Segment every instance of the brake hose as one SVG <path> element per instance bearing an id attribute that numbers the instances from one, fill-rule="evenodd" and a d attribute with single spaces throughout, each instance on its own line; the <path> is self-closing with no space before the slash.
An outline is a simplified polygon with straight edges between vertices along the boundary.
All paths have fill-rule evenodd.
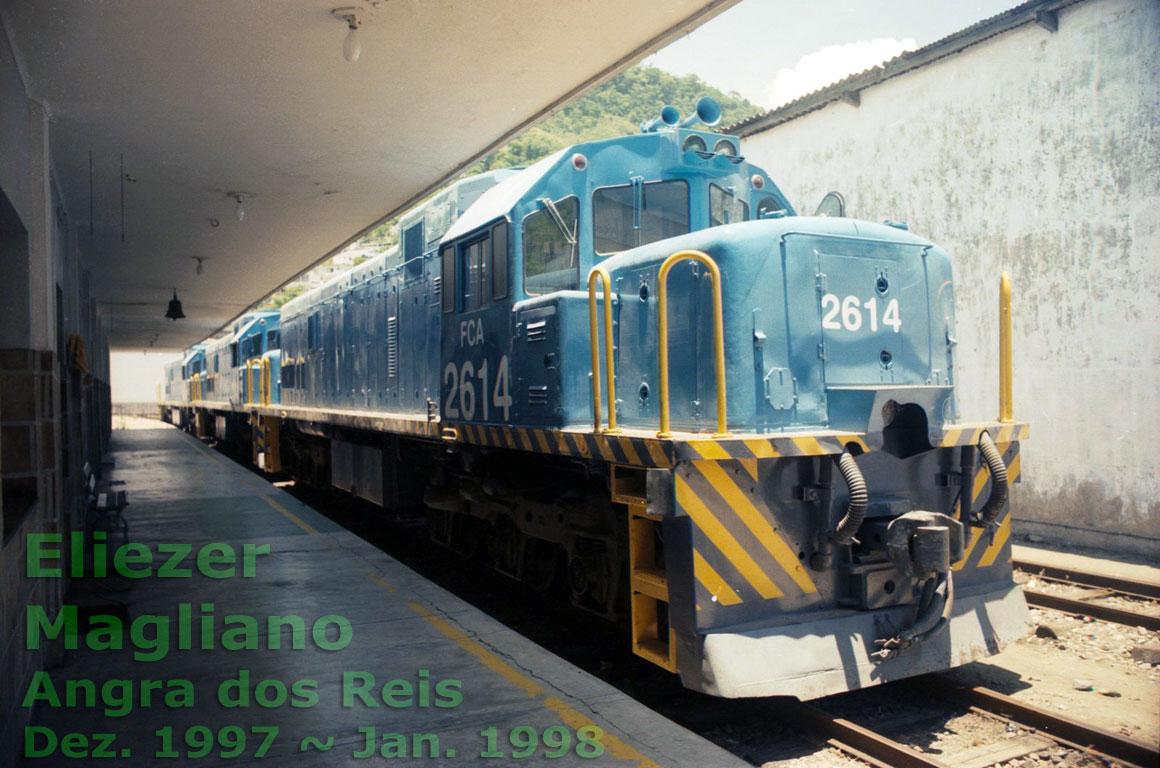
<path id="1" fill-rule="evenodd" d="M 985 430 L 981 436 L 979 442 L 980 453 L 991 475 L 991 491 L 981 513 L 981 522 L 988 529 L 993 529 L 997 527 L 997 520 L 1006 503 L 1008 495 L 1008 479 L 1007 470 L 1000 453 L 989 434 Z"/>
<path id="2" fill-rule="evenodd" d="M 855 541 L 854 537 L 864 518 L 868 500 L 867 486 L 863 476 L 851 454 L 847 451 L 839 457 L 838 464 L 839 470 L 849 489 L 849 500 L 845 514 L 832 535 L 832 540 L 840 546 L 849 545 Z"/>

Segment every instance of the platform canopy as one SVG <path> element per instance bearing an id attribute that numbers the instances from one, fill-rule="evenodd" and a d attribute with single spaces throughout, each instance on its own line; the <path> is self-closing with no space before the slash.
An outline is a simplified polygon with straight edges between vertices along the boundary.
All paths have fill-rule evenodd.
<path id="1" fill-rule="evenodd" d="M 590 0 L 558 2 L 527 0 L 298 0 L 287 2 L 204 0 L 1 0 L 0 12 L 29 95 L 48 106 L 54 177 L 81 251 L 114 348 L 180 349 L 209 335 L 284 282 L 335 252 L 372 224 L 409 206 L 523 128 L 733 4 L 736 0 Z M 349 24 L 332 13 L 341 7 L 357 9 L 360 56 L 354 63 L 343 59 Z M 162 318 L 175 288 L 188 318 L 172 323 Z"/>

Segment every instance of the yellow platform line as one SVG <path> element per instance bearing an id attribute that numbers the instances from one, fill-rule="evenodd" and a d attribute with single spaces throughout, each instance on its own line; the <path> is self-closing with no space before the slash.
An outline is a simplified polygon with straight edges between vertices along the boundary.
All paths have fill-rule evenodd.
<path id="1" fill-rule="evenodd" d="M 262 495 L 261 498 L 268 504 L 308 534 L 314 535 L 318 533 L 315 529 L 274 500 L 268 495 Z"/>
<path id="2" fill-rule="evenodd" d="M 742 602 L 740 598 L 736 593 L 704 558 L 698 550 L 694 549 L 694 572 L 696 577 L 717 601 L 723 605 L 734 605 Z"/>
<path id="3" fill-rule="evenodd" d="M 486 667 L 522 691 L 531 698 L 537 699 L 540 705 L 557 716 L 564 724 L 574 729 L 585 728 L 596 728 L 601 731 L 600 742 L 604 747 L 607 754 L 620 761 L 629 762 L 636 768 L 662 768 L 659 764 L 616 736 L 602 729 L 589 717 L 558 697 L 549 695 L 541 685 L 471 637 L 417 602 L 408 601 L 407 606 L 438 631 Z"/>
<path id="4" fill-rule="evenodd" d="M 390 593 L 395 594 L 398 592 L 397 588 L 390 582 L 378 575 L 373 573 L 368 575 L 368 578 L 375 583 L 386 588 Z"/>
<path id="5" fill-rule="evenodd" d="M 696 466 L 758 540 L 782 567 L 804 593 L 817 593 L 817 588 L 794 552 L 772 526 L 768 520 L 716 462 L 696 462 Z"/>
<path id="6" fill-rule="evenodd" d="M 734 565 L 742 575 L 764 599 L 781 598 L 784 594 L 712 513 L 692 490 L 681 475 L 676 474 L 676 498 L 681 507 L 687 511 L 697 525 L 713 543 Z"/>
<path id="7" fill-rule="evenodd" d="M 601 741 L 605 748 L 605 752 L 617 760 L 630 761 L 637 761 L 635 768 L 660 768 L 659 764 L 645 756 L 615 736 L 604 731 Z M 548 697 L 541 702 L 543 706 L 553 712 L 567 725 L 575 730 L 584 727 L 594 727 L 595 725 L 590 719 L 557 697 Z"/>
<path id="8" fill-rule="evenodd" d="M 544 693 L 544 688 L 517 670 L 494 653 L 481 645 L 461 630 L 455 627 L 417 602 L 409 601 L 407 604 L 410 609 L 422 617 L 442 634 L 450 639 L 474 657 L 481 663 L 530 696 L 538 696 Z"/>

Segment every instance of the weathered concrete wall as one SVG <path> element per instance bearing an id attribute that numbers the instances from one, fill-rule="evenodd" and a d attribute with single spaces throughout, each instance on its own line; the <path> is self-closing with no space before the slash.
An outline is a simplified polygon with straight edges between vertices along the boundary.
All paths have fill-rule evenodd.
<path id="1" fill-rule="evenodd" d="M 28 96 L 4 29 L 0 28 L 0 766 L 15 765 L 20 754 L 24 727 L 32 712 L 20 705 L 34 672 L 59 662 L 64 647 L 59 643 L 33 651 L 25 647 L 26 605 L 42 605 L 53 617 L 63 602 L 64 582 L 27 576 L 28 535 L 36 533 L 68 533 L 84 528 L 84 465 L 98 466 L 109 439 L 108 345 L 95 300 L 88 294 L 89 277 L 81 260 L 76 229 L 54 183 L 50 109 Z"/>
<path id="2" fill-rule="evenodd" d="M 1152 0 L 1088 0 L 1060 11 L 1058 32 L 1030 24 L 861 92 L 860 107 L 838 102 L 744 140 L 745 155 L 766 167 L 801 213 L 811 213 L 827 190 L 843 191 L 852 217 L 909 221 L 911 230 L 942 244 L 956 260 L 959 410 L 965 419 L 997 415 L 997 286 L 1000 269 L 1011 270 L 1015 283 L 1015 414 L 1032 423 L 1032 438 L 1023 447 L 1023 483 L 1014 496 L 1017 518 L 1074 543 L 1100 543 L 1140 552 L 1160 553 L 1160 455 L 1153 436 L 1160 425 L 1160 70 L 1160 4 Z M 1095 541 L 1086 531 L 1110 533 Z"/>

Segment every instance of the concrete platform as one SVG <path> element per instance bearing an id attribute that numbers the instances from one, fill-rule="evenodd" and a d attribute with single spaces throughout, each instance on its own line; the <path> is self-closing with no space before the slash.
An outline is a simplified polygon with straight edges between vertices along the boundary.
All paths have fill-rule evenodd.
<path id="1" fill-rule="evenodd" d="M 158 545 L 226 543 L 241 553 L 245 544 L 270 545 L 271 554 L 256 556 L 253 578 L 207 578 L 194 565 L 192 578 L 89 578 L 77 581 L 68 600 L 97 613 L 119 615 L 128 622 L 147 613 L 178 620 L 180 604 L 188 602 L 193 619 L 216 616 L 212 650 L 201 650 L 201 624 L 195 624 L 190 650 L 178 649 L 176 628 L 170 651 L 157 661 L 134 660 L 127 630 L 125 650 L 93 650 L 84 639 L 49 673 L 63 706 L 37 705 L 32 725 L 51 728 L 59 739 L 72 732 L 116 734 L 111 749 L 119 759 L 70 759 L 60 754 L 24 761 L 24 765 L 174 765 L 188 760 L 201 765 L 345 766 L 374 764 L 377 754 L 364 757 L 367 726 L 382 734 L 405 734 L 409 753 L 412 734 L 436 734 L 439 758 L 392 757 L 390 764 L 605 766 L 728 768 L 747 764 L 520 636 L 184 433 L 157 423 L 156 428 L 114 432 L 114 480 L 124 481 L 129 498 L 130 541 L 148 545 L 159 562 Z M 577 728 L 602 728 L 603 754 L 593 758 L 578 757 L 574 746 L 557 758 L 548 758 L 543 744 L 528 757 L 515 759 L 508 732 L 525 725 L 555 745 L 564 728 L 575 746 Z M 217 745 L 201 759 L 191 757 L 183 736 L 191 726 L 240 726 L 247 734 L 246 750 L 231 758 Z M 254 687 L 263 680 L 277 680 L 289 690 L 298 679 L 316 681 L 314 706 L 274 705 L 258 706 Z M 377 682 L 370 690 L 380 703 L 382 686 L 390 680 L 402 706 L 367 706 L 356 697 L 343 706 L 343 673 L 358 673 Z M 141 679 L 190 680 L 194 693 L 193 707 L 166 706 L 161 689 L 147 706 L 141 705 Z M 328 614 L 344 617 L 350 622 L 350 643 L 340 650 L 324 650 L 310 631 L 315 620 Z M 300 615 L 306 624 L 305 649 L 291 650 L 291 630 L 277 632 L 283 649 L 267 649 L 266 616 Z M 225 621 L 232 614 L 254 616 L 260 628 L 260 649 L 224 650 L 224 632 L 241 621 Z M 110 679 L 135 681 L 131 713 L 106 716 L 100 687 Z M 218 702 L 219 685 L 248 671 L 252 698 L 248 707 L 228 707 Z M 96 682 L 96 707 L 65 706 L 65 681 L 84 678 Z M 264 758 L 253 754 L 262 738 L 249 730 L 254 726 L 278 726 L 278 735 Z M 489 746 L 480 730 L 496 727 L 498 757 L 481 756 Z M 160 757 L 164 740 L 157 732 L 172 726 L 174 758 Z M 453 701 L 455 686 L 446 682 L 441 696 L 435 686 L 439 681 L 460 681 L 458 706 L 434 706 Z M 339 631 L 332 625 L 320 642 L 335 643 Z M 425 678 L 433 689 L 428 701 L 418 697 Z M 273 701 L 279 686 L 268 683 L 263 692 Z M 414 691 L 408 706 L 403 691 Z"/>

